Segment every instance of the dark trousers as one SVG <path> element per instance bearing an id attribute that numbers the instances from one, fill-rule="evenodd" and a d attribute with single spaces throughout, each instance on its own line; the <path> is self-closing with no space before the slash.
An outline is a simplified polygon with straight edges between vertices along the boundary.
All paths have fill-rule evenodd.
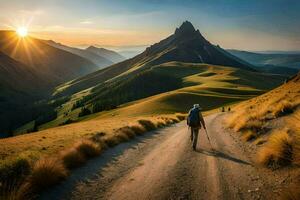
<path id="1" fill-rule="evenodd" d="M 199 129 L 200 128 L 195 128 L 191 127 L 191 140 L 193 144 L 193 149 L 196 149 L 198 139 Z"/>

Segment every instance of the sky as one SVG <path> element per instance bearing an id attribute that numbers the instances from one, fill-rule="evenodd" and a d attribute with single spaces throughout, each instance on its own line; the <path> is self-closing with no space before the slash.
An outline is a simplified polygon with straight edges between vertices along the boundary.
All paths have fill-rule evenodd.
<path id="1" fill-rule="evenodd" d="M 14 29 L 20 26 L 27 26 L 31 35 L 39 38 L 50 39 L 72 46 L 96 45 L 103 46 L 130 46 L 149 45 L 157 42 L 172 34 L 183 21 L 188 20 L 213 44 L 217 44 L 224 48 L 258 51 L 271 50 L 300 51 L 300 0 L 180 0 L 64 0 L 0 0 L 0 29 Z"/>

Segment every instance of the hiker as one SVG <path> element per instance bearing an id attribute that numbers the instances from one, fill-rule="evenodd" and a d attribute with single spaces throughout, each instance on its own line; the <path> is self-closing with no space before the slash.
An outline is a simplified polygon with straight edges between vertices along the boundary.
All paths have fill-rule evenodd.
<path id="1" fill-rule="evenodd" d="M 202 115 L 201 112 L 202 109 L 200 108 L 199 104 L 194 104 L 192 109 L 189 112 L 187 119 L 187 125 L 190 127 L 191 131 L 191 140 L 193 145 L 193 150 L 196 150 L 197 143 L 199 130 L 201 128 L 201 124 L 206 131 L 206 128 L 204 120 Z"/>

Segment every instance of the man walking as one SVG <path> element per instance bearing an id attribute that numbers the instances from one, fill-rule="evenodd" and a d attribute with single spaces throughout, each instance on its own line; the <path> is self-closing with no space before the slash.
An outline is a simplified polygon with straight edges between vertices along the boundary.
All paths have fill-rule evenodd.
<path id="1" fill-rule="evenodd" d="M 197 143 L 199 131 L 200 127 L 201 129 L 201 124 L 206 131 L 205 121 L 204 123 L 204 121 L 199 104 L 194 104 L 193 108 L 190 110 L 187 119 L 187 125 L 190 127 L 191 131 L 191 139 L 193 146 L 193 150 L 196 150 Z"/>

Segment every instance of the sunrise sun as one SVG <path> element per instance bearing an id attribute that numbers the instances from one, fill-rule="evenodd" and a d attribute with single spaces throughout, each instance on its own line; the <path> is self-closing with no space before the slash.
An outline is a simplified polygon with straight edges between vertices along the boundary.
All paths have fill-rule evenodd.
<path id="1" fill-rule="evenodd" d="M 22 37 L 26 37 L 28 33 L 28 31 L 26 27 L 21 27 L 17 28 L 17 31 L 16 31 L 19 36 Z"/>

